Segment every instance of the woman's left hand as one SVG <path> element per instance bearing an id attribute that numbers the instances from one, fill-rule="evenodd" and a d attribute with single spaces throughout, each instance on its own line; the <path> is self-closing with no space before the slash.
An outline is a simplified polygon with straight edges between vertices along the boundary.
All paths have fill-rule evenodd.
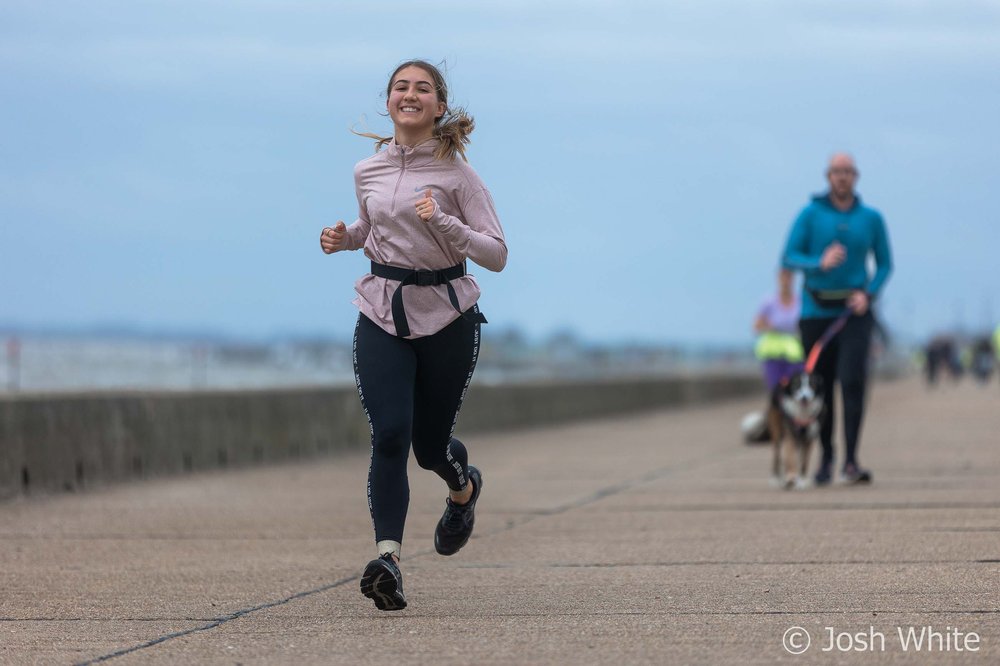
<path id="1" fill-rule="evenodd" d="M 424 197 L 416 202 L 415 207 L 418 215 L 423 221 L 427 222 L 436 210 L 436 204 L 433 198 L 431 189 L 427 189 L 424 194 Z"/>

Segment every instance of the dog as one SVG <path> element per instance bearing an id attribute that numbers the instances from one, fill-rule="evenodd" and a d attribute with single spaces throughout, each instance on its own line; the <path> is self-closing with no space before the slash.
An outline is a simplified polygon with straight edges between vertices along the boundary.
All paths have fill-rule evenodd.
<path id="1" fill-rule="evenodd" d="M 772 392 L 767 417 L 768 429 L 773 448 L 772 485 L 786 489 L 804 489 L 809 486 L 808 467 L 810 450 L 818 437 L 820 422 L 824 414 L 824 385 L 820 376 L 801 371 L 780 383 Z"/>

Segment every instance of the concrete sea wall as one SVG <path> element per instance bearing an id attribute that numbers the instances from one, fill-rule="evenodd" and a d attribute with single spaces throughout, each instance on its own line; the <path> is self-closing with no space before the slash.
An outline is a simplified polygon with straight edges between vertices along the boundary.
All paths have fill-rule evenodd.
<path id="1" fill-rule="evenodd" d="M 201 470 L 262 464 L 361 450 L 369 447 L 369 430 L 354 387 L 177 393 L 169 392 L 27 395 L 0 398 L 0 499 L 38 493 L 81 490 L 89 486 Z M 500 385 L 472 385 L 455 434 L 547 425 L 684 405 L 760 393 L 762 384 L 757 376 L 704 375 L 688 377 Z"/>

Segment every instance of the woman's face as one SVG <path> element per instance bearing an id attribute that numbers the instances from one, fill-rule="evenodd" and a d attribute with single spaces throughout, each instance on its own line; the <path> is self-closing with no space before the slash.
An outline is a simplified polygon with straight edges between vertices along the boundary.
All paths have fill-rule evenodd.
<path id="1" fill-rule="evenodd" d="M 430 131 L 436 119 L 444 114 L 446 105 L 438 100 L 433 79 L 429 73 L 417 66 L 409 66 L 399 71 L 394 77 L 390 87 L 387 103 L 387 109 L 395 126 L 400 129 L 405 129 L 408 133 Z"/>

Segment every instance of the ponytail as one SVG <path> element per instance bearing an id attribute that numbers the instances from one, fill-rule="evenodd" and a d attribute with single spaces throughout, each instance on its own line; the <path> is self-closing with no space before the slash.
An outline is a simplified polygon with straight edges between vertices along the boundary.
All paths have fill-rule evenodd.
<path id="1" fill-rule="evenodd" d="M 470 143 L 470 135 L 475 127 L 474 119 L 462 107 L 452 110 L 447 108 L 444 115 L 436 123 L 433 134 L 440 142 L 435 152 L 435 158 L 439 160 L 445 159 L 452 160 L 459 154 L 463 160 L 468 161 L 465 155 L 465 146 Z"/>

